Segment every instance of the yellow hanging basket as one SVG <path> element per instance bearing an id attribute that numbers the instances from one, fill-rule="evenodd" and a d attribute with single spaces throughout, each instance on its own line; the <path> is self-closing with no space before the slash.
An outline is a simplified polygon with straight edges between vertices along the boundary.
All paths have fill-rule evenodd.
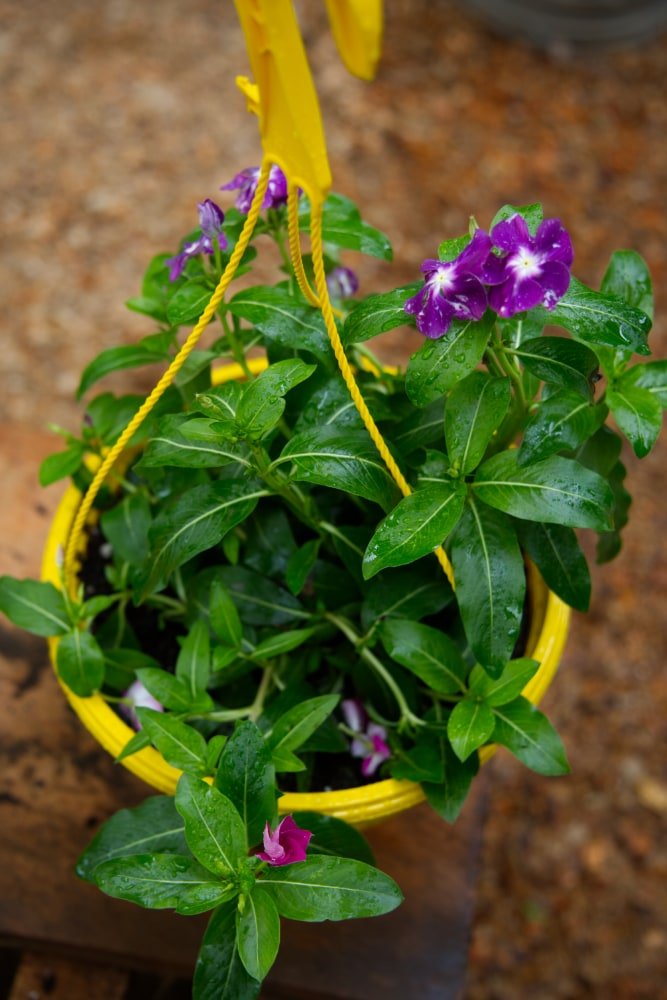
<path id="1" fill-rule="evenodd" d="M 338 791 L 284 794 L 278 802 L 279 810 L 283 814 L 307 810 L 335 816 L 357 825 L 365 825 L 399 813 L 421 802 L 424 798 L 421 786 L 415 782 L 390 779 Z M 549 591 L 535 567 L 530 563 L 528 567 L 530 621 L 531 625 L 525 655 L 538 661 L 541 666 L 522 693 L 532 704 L 537 704 L 549 686 L 557 670 L 568 632 L 570 609 L 556 595 Z M 73 709 L 94 738 L 115 758 L 132 736 L 134 732 L 99 694 L 84 699 L 76 695 L 58 679 Z M 66 549 L 76 517 L 82 502 L 82 495 L 75 487 L 69 487 L 56 512 L 45 547 L 42 566 L 42 579 L 61 587 L 57 554 Z M 173 795 L 181 772 L 167 763 L 154 748 L 146 748 L 123 760 L 122 765 L 160 792 Z M 239 365 L 228 365 L 213 372 L 215 384 L 245 377 Z M 250 365 L 253 375 L 266 367 L 265 359 L 251 359 Z M 58 638 L 49 639 L 51 660 L 55 670 Z M 483 763 L 493 755 L 494 747 L 486 747 L 479 754 Z"/>

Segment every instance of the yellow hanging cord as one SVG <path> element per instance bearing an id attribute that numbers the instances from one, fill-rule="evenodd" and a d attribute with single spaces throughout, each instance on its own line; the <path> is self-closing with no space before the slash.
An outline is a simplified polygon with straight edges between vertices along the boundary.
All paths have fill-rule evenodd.
<path id="1" fill-rule="evenodd" d="M 322 209 L 320 204 L 312 204 L 310 236 L 315 282 L 320 307 L 331 344 L 342 375 L 355 406 L 372 440 L 391 475 L 405 498 L 413 492 L 391 453 L 372 416 L 357 384 L 337 329 L 326 283 L 322 241 Z M 438 546 L 434 551 L 437 558 L 450 583 L 454 588 L 454 578 L 452 566 L 442 546 Z"/>
<path id="2" fill-rule="evenodd" d="M 172 383 L 188 357 L 198 342 L 204 330 L 214 316 L 237 269 L 250 240 L 259 216 L 269 180 L 270 161 L 266 158 L 262 164 L 253 200 L 238 240 L 217 286 L 197 323 L 159 381 L 105 457 L 98 469 L 79 508 L 69 538 L 65 555 L 65 579 L 71 579 L 82 533 L 93 504 L 110 470 L 136 431 L 167 389 Z"/>
<path id="3" fill-rule="evenodd" d="M 290 255 L 298 285 L 305 299 L 316 308 L 320 308 L 320 300 L 310 286 L 304 269 L 301 251 L 298 212 L 299 192 L 297 186 L 290 184 L 288 190 L 288 231 Z"/>

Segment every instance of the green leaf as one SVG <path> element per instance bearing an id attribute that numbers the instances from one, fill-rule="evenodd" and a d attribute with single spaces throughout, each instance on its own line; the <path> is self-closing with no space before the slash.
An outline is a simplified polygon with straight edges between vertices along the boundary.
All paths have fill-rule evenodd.
<path id="1" fill-rule="evenodd" d="M 646 264 L 642 257 L 635 250 L 620 250 L 613 253 L 601 284 L 601 291 L 606 294 L 612 294 L 622 299 L 630 305 L 639 309 L 653 320 L 653 294 L 650 273 Z"/>
<path id="2" fill-rule="evenodd" d="M 157 363 L 169 359 L 169 347 L 173 341 L 172 333 L 165 333 L 160 335 L 160 339 L 146 338 L 136 344 L 110 348 L 103 351 L 90 363 L 84 369 L 76 394 L 77 401 L 97 382 L 107 375 L 113 372 Z"/>
<path id="3" fill-rule="evenodd" d="M 393 505 L 398 495 L 397 488 L 366 431 L 339 430 L 332 425 L 308 430 L 294 436 L 287 444 L 275 465 L 290 461 L 294 466 L 293 478 L 298 481 L 304 481 L 330 487 L 377 502 L 386 509 Z"/>
<path id="4" fill-rule="evenodd" d="M 641 458 L 648 454 L 658 438 L 662 424 L 662 408 L 658 399 L 648 389 L 627 385 L 614 385 L 607 389 L 606 400 L 618 426 L 630 442 L 636 455 Z"/>
<path id="5" fill-rule="evenodd" d="M 245 436 L 257 441 L 271 430 L 280 419 L 285 408 L 285 394 L 291 389 L 308 378 L 315 370 L 315 365 L 307 365 L 301 360 L 297 358 L 283 361 L 273 364 L 247 385 L 237 410 L 236 419 Z"/>
<path id="6" fill-rule="evenodd" d="M 525 577 L 523 561 L 513 526 L 508 519 L 470 498 L 463 515 L 452 537 L 451 555 L 456 583 L 456 596 L 467 638 L 477 659 L 490 668 L 498 668 L 510 658 L 520 631 L 525 595 Z"/>
<path id="7" fill-rule="evenodd" d="M 346 318 L 341 335 L 344 346 L 365 341 L 381 333 L 406 325 L 413 325 L 414 321 L 404 310 L 406 300 L 417 293 L 422 286 L 422 282 L 416 282 L 381 294 L 370 295 L 355 306 Z"/>
<path id="8" fill-rule="evenodd" d="M 164 713 L 146 708 L 137 707 L 135 710 L 141 724 L 146 731 L 152 743 L 162 754 L 167 762 L 173 766 L 195 774 L 206 773 L 206 742 L 199 732 L 185 723 Z"/>
<path id="9" fill-rule="evenodd" d="M 239 723 L 225 745 L 219 765 L 214 784 L 232 803 L 240 815 L 247 833 L 247 845 L 251 846 L 260 841 L 265 823 L 272 820 L 276 810 L 275 774 L 270 751 L 256 726 L 248 720 Z"/>
<path id="10" fill-rule="evenodd" d="M 272 896 L 280 913 L 289 919 L 313 922 L 375 916 L 389 912 L 397 907 L 402 900 L 402 893 L 394 881 L 383 873 L 361 862 L 349 859 L 319 856 L 313 856 L 298 864 L 269 869 L 264 873 L 262 884 Z"/>
<path id="11" fill-rule="evenodd" d="M 303 701 L 294 706 L 278 719 L 266 740 L 272 751 L 293 751 L 299 748 L 319 727 L 339 703 L 341 697 L 337 694 L 327 694 Z"/>
<path id="12" fill-rule="evenodd" d="M 577 341 L 562 337 L 541 336 L 524 342 L 516 349 L 515 354 L 529 371 L 543 381 L 577 392 L 590 401 L 593 393 L 593 376 L 598 372 L 599 364 L 597 355 L 587 346 Z"/>
<path id="13" fill-rule="evenodd" d="M 352 200 L 338 193 L 330 193 L 324 203 L 322 215 L 322 236 L 325 243 L 331 243 L 339 247 L 358 251 L 365 254 L 389 261 L 393 256 L 390 241 L 386 235 L 363 221 L 356 206 Z M 301 199 L 300 208 L 300 225 L 303 230 L 310 225 L 310 212 L 306 199 Z"/>
<path id="14" fill-rule="evenodd" d="M 239 612 L 241 620 L 248 625 L 275 627 L 294 624 L 295 620 L 309 620 L 311 616 L 294 596 L 273 582 L 256 573 L 241 567 L 223 567 L 216 572 L 216 576 L 230 594 Z"/>
<path id="15" fill-rule="evenodd" d="M 240 958 L 236 942 L 236 904 L 229 903 L 218 908 L 210 919 L 198 956 L 194 974 L 193 987 L 193 1000 L 254 1000 L 258 996 L 261 984 L 249 976 Z"/>
<path id="16" fill-rule="evenodd" d="M 77 862 L 76 873 L 81 878 L 91 882 L 94 870 L 101 863 L 121 857 L 154 853 L 186 855 L 187 851 L 183 822 L 177 813 L 172 796 L 152 796 L 135 808 L 121 809 L 103 824 Z"/>
<path id="17" fill-rule="evenodd" d="M 107 540 L 111 545 L 115 558 L 128 562 L 131 566 L 141 566 L 148 556 L 148 534 L 152 520 L 150 506 L 145 496 L 141 492 L 128 495 L 114 507 L 102 514 L 101 519 L 102 530 Z"/>
<path id="18" fill-rule="evenodd" d="M 115 758 L 116 763 L 120 762 L 128 757 L 149 746 L 150 746 L 150 739 L 146 730 L 140 730 L 133 735 L 122 748 Z"/>
<path id="19" fill-rule="evenodd" d="M 181 495 L 173 507 L 162 511 L 155 519 L 149 532 L 151 550 L 150 563 L 151 567 L 147 587 L 152 587 L 167 577 L 175 569 L 186 561 L 216 545 L 228 531 L 246 519 L 253 511 L 259 498 L 268 494 L 256 480 L 221 480 L 213 484 L 197 486 Z"/>
<path id="20" fill-rule="evenodd" d="M 270 893 L 260 885 L 256 884 L 250 894 L 243 896 L 236 915 L 237 945 L 240 958 L 250 976 L 261 981 L 268 973 L 277 957 L 280 941 L 280 918 L 276 906 Z"/>
<path id="21" fill-rule="evenodd" d="M 42 487 L 46 487 L 65 477 L 70 476 L 78 471 L 82 463 L 85 453 L 85 449 L 82 443 L 75 441 L 66 450 L 50 455 L 44 459 L 39 468 L 39 482 Z"/>
<path id="22" fill-rule="evenodd" d="M 476 750 L 489 741 L 495 727 L 495 719 L 490 707 L 483 701 L 465 698 L 455 706 L 448 720 L 447 733 L 453 749 L 459 759 L 464 761 Z"/>
<path id="23" fill-rule="evenodd" d="M 214 291 L 208 284 L 202 281 L 189 281 L 174 293 L 167 306 L 167 319 L 172 326 L 177 326 L 194 323 L 204 311 Z"/>
<path id="24" fill-rule="evenodd" d="M 244 388 L 240 382 L 233 380 L 210 388 L 205 392 L 197 394 L 195 401 L 196 408 L 211 417 L 235 422 L 237 409 L 243 394 Z"/>
<path id="25" fill-rule="evenodd" d="M 144 667 L 136 670 L 136 676 L 157 701 L 167 709 L 177 712 L 186 712 L 195 707 L 201 711 L 208 711 L 214 708 L 212 699 L 204 691 L 193 694 L 188 682 L 182 677 L 177 677 L 165 670 L 153 667 Z"/>
<path id="26" fill-rule="evenodd" d="M 336 375 L 329 378 L 314 391 L 298 414 L 295 426 L 295 432 L 299 433 L 309 428 L 325 425 L 331 425 L 340 429 L 344 427 L 352 427 L 358 430 L 363 428 L 363 424 L 348 390 L 341 376 Z M 363 396 L 364 386 L 360 386 Z M 367 405 L 370 400 L 366 399 Z"/>
<path id="27" fill-rule="evenodd" d="M 463 236 L 447 240 L 440 243 L 438 249 L 438 259 L 442 261 L 449 262 L 455 260 L 470 243 L 471 239 L 470 233 Z"/>
<path id="28" fill-rule="evenodd" d="M 465 662 L 456 644 L 443 632 L 425 625 L 406 620 L 390 619 L 385 621 L 379 626 L 378 633 L 387 654 L 394 660 L 408 669 L 433 690 L 442 693 L 455 693 L 464 689 L 464 682 L 467 670 Z"/>
<path id="29" fill-rule="evenodd" d="M 619 297 L 599 293 L 587 287 L 573 277 L 568 290 L 551 312 L 543 309 L 534 310 L 545 323 L 562 326 L 578 339 L 586 342 L 631 350 L 643 355 L 650 353 L 647 344 L 647 337 L 651 327 L 651 321 L 643 311 L 627 304 Z"/>
<path id="30" fill-rule="evenodd" d="M 597 473 L 604 478 L 608 476 L 619 459 L 622 448 L 622 441 L 619 435 L 604 424 L 595 434 L 578 449 L 574 457 L 581 464 Z"/>
<path id="31" fill-rule="evenodd" d="M 604 531 L 609 527 L 612 501 L 611 490 L 602 478 L 574 461 L 554 456 L 540 462 L 522 467 L 518 465 L 516 449 L 497 454 L 485 462 L 478 470 L 472 487 L 476 496 L 490 506 L 523 519 L 558 523 L 573 527 L 588 527 Z"/>
<path id="32" fill-rule="evenodd" d="M 428 563 L 384 572 L 381 576 L 376 577 L 367 589 L 365 598 L 361 611 L 361 621 L 364 629 L 368 629 L 382 618 L 403 618 L 417 620 L 439 612 L 453 600 L 453 592 L 443 573 L 428 560 Z"/>
<path id="33" fill-rule="evenodd" d="M 67 607 L 61 593 L 52 583 L 40 582 L 32 580 L 18 580 L 9 576 L 2 576 L 0 580 L 0 610 L 16 625 L 36 635 L 46 637 L 64 635 L 71 629 Z"/>
<path id="34" fill-rule="evenodd" d="M 127 648 L 117 648 L 109 649 L 102 647 L 105 659 L 105 684 L 120 692 L 125 691 L 135 679 L 135 674 L 139 669 L 147 667 L 159 670 L 159 664 L 155 659 L 135 649 Z"/>
<path id="35" fill-rule="evenodd" d="M 205 692 L 210 674 L 210 646 L 208 625 L 204 619 L 198 619 L 190 629 L 182 644 L 176 663 L 176 676 L 183 679 L 189 687 L 193 701 Z"/>
<path id="36" fill-rule="evenodd" d="M 520 697 L 514 701 L 501 707 L 495 707 L 493 711 L 496 718 L 494 741 L 506 747 L 525 765 L 539 774 L 550 776 L 566 774 L 570 770 L 561 740 L 546 717 L 524 698 Z"/>
<path id="37" fill-rule="evenodd" d="M 454 321 L 446 335 L 436 340 L 426 340 L 422 346 L 410 359 L 406 374 L 405 389 L 409 399 L 416 406 L 423 407 L 440 397 L 476 368 L 481 360 L 489 338 L 495 317 L 489 311 L 481 321 Z"/>
<path id="38" fill-rule="evenodd" d="M 499 706 L 515 700 L 535 674 L 539 668 L 539 662 L 528 658 L 518 658 L 508 662 L 499 677 L 494 679 L 479 665 L 475 666 L 470 676 L 470 690 L 472 695 L 483 699 L 488 706 Z"/>
<path id="39" fill-rule="evenodd" d="M 436 783 L 423 781 L 422 786 L 427 799 L 432 808 L 447 822 L 452 823 L 458 818 L 473 779 L 477 773 L 479 766 L 477 755 L 473 754 L 463 763 L 457 758 L 448 742 L 442 738 L 441 743 L 444 768 L 444 779 Z"/>
<path id="40" fill-rule="evenodd" d="M 308 854 L 328 855 L 353 859 L 369 865 L 374 865 L 373 853 L 366 839 L 358 830 L 347 823 L 335 817 L 309 811 L 298 811 L 291 815 L 298 827 L 309 830 L 313 835 L 308 845 Z"/>
<path id="41" fill-rule="evenodd" d="M 272 751 L 272 761 L 276 772 L 285 773 L 294 773 L 306 770 L 306 765 L 294 754 L 290 751 L 280 749 Z"/>
<path id="42" fill-rule="evenodd" d="M 442 440 L 444 423 L 444 408 L 442 399 L 438 399 L 433 403 L 415 412 L 405 420 L 401 422 L 400 429 L 392 434 L 392 442 L 400 452 L 402 456 L 407 456 L 419 448 L 427 448 L 432 445 L 440 444 Z"/>
<path id="43" fill-rule="evenodd" d="M 256 645 L 253 652 L 254 659 L 269 660 L 298 648 L 315 634 L 316 628 L 308 628 L 306 629 L 295 629 L 288 632 L 273 634 Z"/>
<path id="44" fill-rule="evenodd" d="M 398 780 L 409 780 L 420 782 L 438 783 L 444 781 L 444 768 L 439 739 L 429 732 L 424 736 L 420 736 L 415 746 L 407 750 L 395 747 L 389 765 L 391 776 Z"/>
<path id="45" fill-rule="evenodd" d="M 622 462 L 618 461 L 612 468 L 608 477 L 614 500 L 612 519 L 614 527 L 612 531 L 601 533 L 599 537 L 596 558 L 598 564 L 610 561 L 618 555 L 621 549 L 622 543 L 620 531 L 628 523 L 628 513 L 632 500 L 631 495 L 624 489 L 624 482 L 626 475 L 626 469 Z"/>
<path id="46" fill-rule="evenodd" d="M 190 774 L 182 774 L 176 788 L 175 805 L 185 824 L 185 835 L 190 850 L 200 864 L 220 877 L 230 877 L 247 853 L 246 832 L 241 818 L 232 802 L 218 789 Z"/>
<path id="47" fill-rule="evenodd" d="M 156 909 L 169 908 L 182 915 L 195 915 L 212 909 L 237 893 L 233 885 L 222 882 L 191 858 L 170 854 L 156 854 L 135 855 L 103 862 L 93 871 L 93 880 L 100 890 L 110 896 L 123 899 L 145 908 Z"/>
<path id="48" fill-rule="evenodd" d="M 197 432 L 201 432 L 203 421 L 199 419 L 192 420 L 189 415 L 168 415 L 160 421 L 158 430 L 150 440 L 137 469 L 170 466 L 180 468 L 215 468 L 232 463 L 238 463 L 247 468 L 251 467 L 248 449 L 243 443 L 225 441 L 224 435 L 215 433 L 216 422 L 209 422 L 213 440 L 202 440 L 197 438 Z M 195 437 L 190 436 L 190 432 L 194 433 Z"/>
<path id="49" fill-rule="evenodd" d="M 97 641 L 90 632 L 74 628 L 59 640 L 56 656 L 57 671 L 62 681 L 79 697 L 88 697 L 100 689 L 104 681 L 105 662 L 103 653 Z"/>
<path id="50" fill-rule="evenodd" d="M 475 469 L 483 457 L 494 431 L 500 426 L 510 404 L 511 392 L 510 380 L 506 378 L 495 378 L 482 371 L 472 373 L 455 386 L 448 396 L 445 411 L 445 436 L 449 458 L 457 473 L 463 475 Z"/>
<path id="51" fill-rule="evenodd" d="M 304 587 L 311 572 L 316 563 L 321 543 L 321 539 L 312 539 L 294 551 L 290 557 L 285 572 L 285 581 L 293 595 L 298 595 Z"/>
<path id="52" fill-rule="evenodd" d="M 591 591 L 591 581 L 587 563 L 573 530 L 565 526 L 525 521 L 517 521 L 517 529 L 522 546 L 536 565 L 550 589 L 571 607 L 583 612 L 588 610 Z"/>
<path id="53" fill-rule="evenodd" d="M 495 215 L 489 227 L 489 231 L 500 222 L 507 220 L 518 214 L 526 221 L 530 234 L 534 236 L 543 220 L 543 211 L 541 203 L 532 203 L 524 206 L 514 206 L 510 204 L 504 205 Z"/>
<path id="54" fill-rule="evenodd" d="M 220 579 L 215 579 L 211 587 L 210 602 L 209 606 L 210 624 L 215 634 L 224 644 L 234 647 L 240 647 L 243 635 L 243 630 L 240 618 L 234 602 Z"/>
<path id="55" fill-rule="evenodd" d="M 230 312 L 252 324 L 263 336 L 268 344 L 295 350 L 302 350 L 312 354 L 325 364 L 330 364 L 332 353 L 322 316 L 318 310 L 304 304 L 302 298 L 291 295 L 287 288 L 258 286 L 238 292 L 227 305 Z"/>
<path id="56" fill-rule="evenodd" d="M 378 526 L 367 547 L 362 566 L 364 578 L 369 579 L 385 568 L 410 563 L 426 555 L 443 542 L 457 523 L 462 512 L 466 494 L 466 485 L 460 482 L 443 483 L 423 487 L 401 500 Z"/>
<path id="57" fill-rule="evenodd" d="M 561 450 L 573 450 L 577 448 L 597 430 L 605 420 L 607 409 L 604 404 L 593 405 L 576 392 L 564 389 L 539 402 L 537 409 L 528 420 L 518 455 L 519 465 L 531 464 L 546 458 Z"/>
<path id="58" fill-rule="evenodd" d="M 636 365 L 627 370 L 616 383 L 617 389 L 622 392 L 631 386 L 637 386 L 650 392 L 659 402 L 663 409 L 667 407 L 667 360 L 660 360 Z"/>

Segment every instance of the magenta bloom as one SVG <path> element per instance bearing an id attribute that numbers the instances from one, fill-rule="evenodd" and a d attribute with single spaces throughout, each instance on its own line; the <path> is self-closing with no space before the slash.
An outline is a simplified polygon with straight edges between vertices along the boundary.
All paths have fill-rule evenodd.
<path id="1" fill-rule="evenodd" d="M 326 282 L 329 293 L 332 299 L 339 300 L 350 298 L 356 293 L 359 287 L 359 282 L 356 273 L 350 268 L 343 266 L 337 266 L 326 276 Z"/>
<path id="2" fill-rule="evenodd" d="M 452 261 L 448 262 L 431 259 L 424 260 L 421 269 L 426 276 L 424 286 L 417 294 L 406 301 L 404 306 L 405 312 L 416 316 L 417 329 L 426 336 L 433 339 L 438 338 L 446 333 L 454 319 L 463 320 L 479 320 L 487 309 L 487 295 L 481 279 L 483 269 L 492 247 L 490 236 L 478 228 L 467 247 Z"/>
<path id="3" fill-rule="evenodd" d="M 141 729 L 141 725 L 134 709 L 137 707 L 146 707 L 160 712 L 164 711 L 162 704 L 157 701 L 140 681 L 136 680 L 123 694 L 124 698 L 131 702 L 131 705 L 119 703 L 119 710 L 125 717 L 131 726 L 138 731 Z"/>
<path id="4" fill-rule="evenodd" d="M 347 726 L 358 735 L 351 741 L 350 752 L 353 757 L 362 758 L 361 772 L 364 777 L 368 777 L 374 774 L 381 764 L 392 755 L 386 741 L 387 733 L 384 727 L 370 721 L 362 703 L 357 699 L 346 699 L 340 704 Z"/>
<path id="5" fill-rule="evenodd" d="M 215 241 L 222 250 L 227 247 L 227 239 L 222 229 L 224 214 L 218 205 L 210 199 L 206 199 L 198 204 L 199 221 L 201 232 L 199 238 L 184 245 L 183 250 L 176 256 L 166 261 L 169 271 L 169 277 L 171 281 L 177 280 L 182 273 L 188 260 L 192 257 L 202 253 L 212 255 L 215 251 Z"/>
<path id="6" fill-rule="evenodd" d="M 570 237 L 558 219 L 546 219 L 540 225 L 534 237 L 530 234 L 525 219 L 516 214 L 510 218 L 497 224 L 491 232 L 494 247 L 503 252 L 501 256 L 489 255 L 482 276 L 483 281 L 491 287 L 488 294 L 490 307 L 504 319 L 541 304 L 551 311 L 569 288 L 573 251 Z"/>
<path id="7" fill-rule="evenodd" d="M 263 836 L 264 851 L 256 853 L 258 857 L 273 866 L 281 866 L 304 861 L 306 857 L 307 847 L 313 835 L 310 831 L 298 827 L 291 816 L 286 816 L 272 832 L 267 821 Z"/>
<path id="8" fill-rule="evenodd" d="M 228 183 L 222 186 L 219 190 L 238 190 L 239 192 L 236 198 L 236 207 L 242 214 L 247 214 L 255 194 L 260 173 L 260 167 L 250 167 L 241 171 Z M 262 209 L 275 208 L 286 204 L 288 191 L 287 180 L 282 170 L 277 165 L 271 165 L 267 189 L 262 205 Z"/>

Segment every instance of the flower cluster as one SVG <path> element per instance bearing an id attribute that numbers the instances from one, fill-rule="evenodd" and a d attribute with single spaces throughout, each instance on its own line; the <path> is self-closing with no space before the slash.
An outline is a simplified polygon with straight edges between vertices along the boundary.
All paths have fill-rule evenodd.
<path id="1" fill-rule="evenodd" d="M 260 167 L 248 167 L 236 174 L 232 180 L 220 188 L 220 190 L 239 190 L 235 204 L 239 212 L 247 214 L 250 208 L 256 191 L 260 173 Z M 277 208 L 287 203 L 288 190 L 287 180 L 282 170 L 274 164 L 270 169 L 267 190 L 262 205 L 263 209 Z"/>
<path id="2" fill-rule="evenodd" d="M 171 281 L 177 280 L 181 275 L 189 259 L 201 253 L 214 254 L 216 241 L 219 248 L 223 251 L 227 246 L 227 239 L 222 229 L 224 214 L 220 207 L 210 199 L 206 199 L 198 204 L 200 234 L 197 239 L 185 244 L 181 252 L 166 262 L 169 270 L 169 277 Z"/>
<path id="3" fill-rule="evenodd" d="M 369 721 L 368 715 L 361 701 L 357 699 L 346 699 L 341 704 L 341 709 L 348 728 L 354 734 L 350 747 L 351 756 L 362 759 L 361 772 L 364 777 L 369 777 L 373 775 L 384 761 L 392 755 L 386 741 L 387 737 L 386 729 L 380 725 Z"/>
<path id="4" fill-rule="evenodd" d="M 415 316 L 418 330 L 433 340 L 445 334 L 454 320 L 479 320 L 488 306 L 504 319 L 539 305 L 551 311 L 569 288 L 573 251 L 569 235 L 558 219 L 545 219 L 532 237 L 524 218 L 516 214 L 494 226 L 490 235 L 478 228 L 467 247 L 452 261 L 425 260 L 421 269 L 425 275 L 425 283 L 418 293 L 407 300 L 404 307 L 406 312 Z"/>

